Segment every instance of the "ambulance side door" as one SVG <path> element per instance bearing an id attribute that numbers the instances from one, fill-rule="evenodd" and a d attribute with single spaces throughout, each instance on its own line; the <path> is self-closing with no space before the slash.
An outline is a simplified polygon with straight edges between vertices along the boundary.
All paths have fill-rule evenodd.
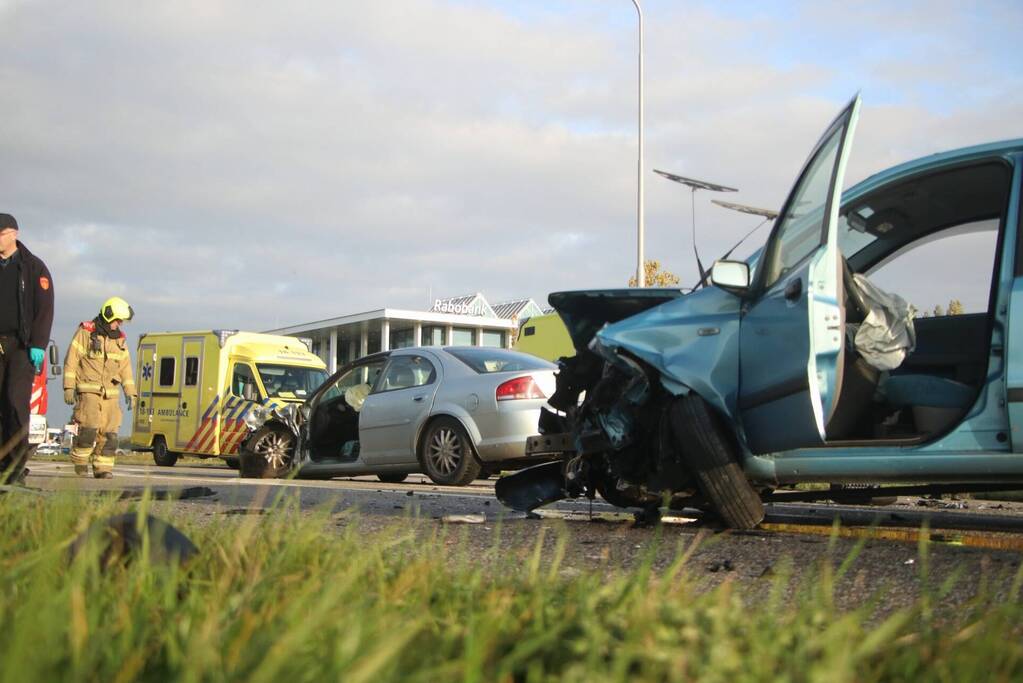
<path id="1" fill-rule="evenodd" d="M 204 337 L 200 336 L 182 338 L 179 384 L 180 390 L 176 411 L 177 427 L 176 441 L 180 447 L 189 443 L 196 431 L 201 413 L 200 401 L 201 395 L 202 362 L 204 355 Z"/>
<path id="2" fill-rule="evenodd" d="M 133 429 L 137 433 L 149 436 L 151 432 L 154 413 L 153 397 L 156 351 L 156 345 L 151 343 L 139 344 L 137 355 L 137 362 L 138 368 L 136 373 L 139 398 L 134 417 Z"/>

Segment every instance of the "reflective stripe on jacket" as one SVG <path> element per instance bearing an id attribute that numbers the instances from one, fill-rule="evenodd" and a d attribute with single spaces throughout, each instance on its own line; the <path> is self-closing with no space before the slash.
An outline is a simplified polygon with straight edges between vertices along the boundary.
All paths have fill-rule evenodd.
<path id="1" fill-rule="evenodd" d="M 80 394 L 98 394 L 107 398 L 115 398 L 119 388 L 128 396 L 135 396 L 136 392 L 130 360 L 125 337 L 111 338 L 100 335 L 94 335 L 84 322 L 76 332 L 67 351 L 63 376 L 64 390 L 73 389 Z"/>

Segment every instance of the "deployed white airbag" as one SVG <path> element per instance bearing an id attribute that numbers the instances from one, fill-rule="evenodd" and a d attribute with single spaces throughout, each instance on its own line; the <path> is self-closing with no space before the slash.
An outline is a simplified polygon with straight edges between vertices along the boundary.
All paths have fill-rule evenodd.
<path id="1" fill-rule="evenodd" d="M 886 292 L 873 285 L 865 276 L 857 273 L 853 277 L 863 296 L 868 308 L 864 321 L 858 325 L 850 323 L 847 327 L 856 349 L 867 363 L 878 370 L 887 371 L 899 367 L 906 357 L 915 347 L 916 340 L 913 319 L 916 310 L 898 295 Z"/>
<path id="2" fill-rule="evenodd" d="M 370 385 L 365 383 L 352 386 L 347 389 L 344 395 L 345 400 L 356 412 L 360 412 L 364 402 L 371 390 Z"/>

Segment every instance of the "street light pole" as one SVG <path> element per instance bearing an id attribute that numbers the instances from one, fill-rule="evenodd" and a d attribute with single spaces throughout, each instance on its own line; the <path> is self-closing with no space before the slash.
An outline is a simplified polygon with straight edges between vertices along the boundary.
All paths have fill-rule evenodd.
<path id="1" fill-rule="evenodd" d="M 643 91 L 644 77 L 643 57 L 644 47 L 643 18 L 641 5 L 639 0 L 632 0 L 637 12 L 638 21 L 638 158 L 637 177 L 638 181 L 637 194 L 637 264 L 636 281 L 638 287 L 645 287 L 644 246 L 644 153 L 644 130 L 643 126 L 644 112 L 644 95 Z"/>

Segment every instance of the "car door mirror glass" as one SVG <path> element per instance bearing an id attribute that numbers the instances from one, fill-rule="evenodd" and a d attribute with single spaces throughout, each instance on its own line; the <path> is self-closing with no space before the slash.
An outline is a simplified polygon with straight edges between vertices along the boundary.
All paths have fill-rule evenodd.
<path id="1" fill-rule="evenodd" d="M 745 262 L 720 260 L 715 262 L 712 268 L 711 278 L 714 285 L 726 290 L 735 292 L 748 290 L 750 282 L 749 266 Z"/>

